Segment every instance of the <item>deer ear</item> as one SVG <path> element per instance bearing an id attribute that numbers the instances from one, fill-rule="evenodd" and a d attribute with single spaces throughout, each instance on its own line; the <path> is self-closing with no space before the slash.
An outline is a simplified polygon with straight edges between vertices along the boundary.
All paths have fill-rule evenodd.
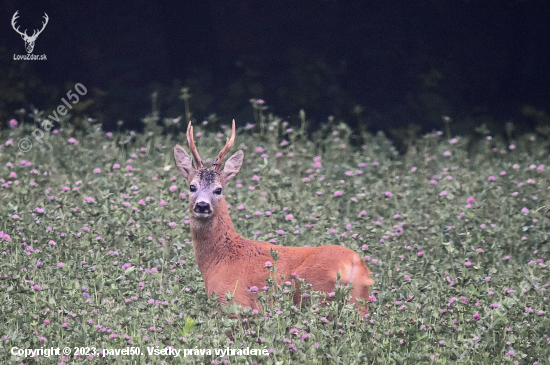
<path id="1" fill-rule="evenodd" d="M 174 149 L 174 157 L 177 169 L 185 179 L 189 181 L 189 176 L 196 170 L 193 166 L 191 158 L 189 156 L 181 146 L 177 145 Z"/>
<path id="2" fill-rule="evenodd" d="M 221 174 L 222 180 L 224 185 L 237 175 L 240 170 L 243 161 L 244 155 L 243 150 L 237 152 L 229 158 L 226 162 L 223 170 Z"/>

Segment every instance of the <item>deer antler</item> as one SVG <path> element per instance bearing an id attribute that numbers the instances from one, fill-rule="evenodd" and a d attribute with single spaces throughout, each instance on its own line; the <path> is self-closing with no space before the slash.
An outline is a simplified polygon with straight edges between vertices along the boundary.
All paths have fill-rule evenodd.
<path id="1" fill-rule="evenodd" d="M 232 146 L 234 142 L 235 136 L 235 120 L 233 120 L 232 125 L 232 131 L 231 138 L 227 140 L 226 144 L 215 159 L 211 166 L 213 166 L 215 171 L 219 171 L 223 158 Z"/>
<path id="2" fill-rule="evenodd" d="M 197 150 L 193 136 L 193 128 L 190 121 L 188 125 L 187 133 L 187 137 L 188 143 L 195 160 L 197 169 L 200 169 L 204 166 Z"/>
<path id="3" fill-rule="evenodd" d="M 19 27 L 16 28 L 16 20 L 19 16 L 18 15 L 18 9 L 14 15 L 13 15 L 11 23 L 14 30 L 22 36 L 27 36 L 26 33 L 26 29 L 24 33 L 20 31 L 19 32 Z"/>
<path id="4" fill-rule="evenodd" d="M 37 32 L 36 29 L 33 33 L 33 37 L 32 35 L 31 38 L 36 38 L 45 28 L 49 20 L 49 18 L 45 12 L 44 19 L 45 17 L 45 22 L 42 22 L 43 26 L 42 29 Z"/>
<path id="5" fill-rule="evenodd" d="M 24 33 L 20 31 L 18 25 L 16 28 L 16 20 L 19 16 L 18 15 L 18 11 L 16 11 L 12 18 L 12 22 L 11 23 L 14 30 L 26 39 L 36 39 L 40 33 L 44 30 L 49 20 L 49 18 L 45 12 L 44 19 L 45 17 L 45 22 L 42 22 L 43 25 L 41 30 L 37 31 L 38 30 L 34 30 L 33 35 L 29 37 L 26 33 L 26 29 Z"/>

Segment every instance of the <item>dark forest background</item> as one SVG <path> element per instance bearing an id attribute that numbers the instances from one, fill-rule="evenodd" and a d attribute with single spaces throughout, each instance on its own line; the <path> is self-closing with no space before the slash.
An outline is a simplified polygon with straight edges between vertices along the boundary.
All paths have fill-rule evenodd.
<path id="1" fill-rule="evenodd" d="M 310 127 L 314 129 L 331 115 L 348 123 L 352 128 L 365 127 L 372 131 L 393 131 L 413 126 L 420 131 L 443 129 L 442 115 L 451 116 L 453 133 L 471 133 L 483 124 L 493 133 L 504 133 L 504 126 L 512 122 L 516 131 L 538 130 L 544 132 L 550 125 L 550 1 L 485 1 L 390 0 L 382 1 L 332 0 L 230 1 L 209 0 L 193 1 L 108 1 L 80 2 L 3 0 L 0 7 L 0 116 L 3 127 L 19 107 L 44 109 L 58 106 L 61 97 L 78 82 L 89 89 L 85 113 L 104 122 L 105 129 L 113 129 L 120 119 L 126 128 L 141 129 L 141 119 L 151 110 L 151 92 L 158 91 L 158 106 L 161 118 L 185 114 L 180 89 L 187 86 L 192 96 L 189 100 L 194 119 L 236 119 L 240 125 L 254 122 L 250 98 L 263 98 L 270 111 L 296 124 L 300 109 L 305 110 Z M 23 40 L 11 27 L 11 18 L 18 9 L 20 30 L 39 28 L 45 11 L 50 21 L 37 40 L 33 54 L 47 54 L 47 61 L 13 61 L 13 54 L 25 54 Z"/>

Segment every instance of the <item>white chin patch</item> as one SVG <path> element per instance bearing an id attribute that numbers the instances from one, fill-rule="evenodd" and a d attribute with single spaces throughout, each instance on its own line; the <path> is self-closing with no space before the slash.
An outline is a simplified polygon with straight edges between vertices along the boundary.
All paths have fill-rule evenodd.
<path id="1" fill-rule="evenodd" d="M 207 218 L 211 216 L 211 213 L 198 213 L 196 212 L 194 213 L 196 217 L 201 218 Z"/>

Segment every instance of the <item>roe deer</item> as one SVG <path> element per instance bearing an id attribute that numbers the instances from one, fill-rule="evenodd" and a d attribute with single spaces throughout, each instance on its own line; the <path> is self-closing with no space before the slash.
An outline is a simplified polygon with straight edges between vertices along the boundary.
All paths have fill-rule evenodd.
<path id="1" fill-rule="evenodd" d="M 364 299 L 365 303 L 370 300 L 369 287 L 374 283 L 370 276 L 370 271 L 358 253 L 342 246 L 328 245 L 316 247 L 287 247 L 243 238 L 234 229 L 222 190 L 227 184 L 240 170 L 244 156 L 243 151 L 238 151 L 227 160 L 222 170 L 222 160 L 234 142 L 235 134 L 235 121 L 233 120 L 232 133 L 225 146 L 214 160 L 210 168 L 205 168 L 195 145 L 191 123 L 188 124 L 187 135 L 188 144 L 195 161 L 195 166 L 190 157 L 181 146 L 177 145 L 174 150 L 175 162 L 178 170 L 189 183 L 190 224 L 194 249 L 198 267 L 203 277 L 207 296 L 213 292 L 218 295 L 220 304 L 227 304 L 225 292 L 231 292 L 235 301 L 244 307 L 259 309 L 252 287 L 263 288 L 270 273 L 265 267 L 265 263 L 272 259 L 269 249 L 278 250 L 277 274 L 281 274 L 290 279 L 291 275 L 303 278 L 312 285 L 313 290 L 328 292 L 334 291 L 337 274 L 341 269 L 340 285 L 352 284 L 352 299 L 363 318 L 368 312 L 367 304 L 358 303 L 358 298 Z M 298 305 L 300 297 L 298 286 L 294 300 Z"/>

